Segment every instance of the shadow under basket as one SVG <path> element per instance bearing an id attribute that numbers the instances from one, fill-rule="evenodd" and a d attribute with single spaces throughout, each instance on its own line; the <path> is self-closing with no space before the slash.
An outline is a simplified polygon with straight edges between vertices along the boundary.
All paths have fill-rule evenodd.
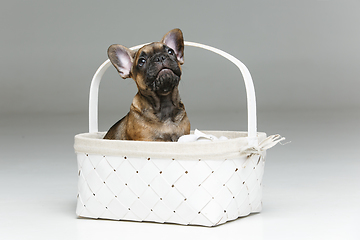
<path id="1" fill-rule="evenodd" d="M 266 151 L 284 139 L 277 135 L 266 137 L 265 133 L 256 132 L 256 113 L 255 94 L 251 77 L 246 67 L 239 60 L 220 50 L 204 45 L 185 41 L 185 45 L 203 48 L 219 54 L 230 60 L 238 66 L 244 78 L 247 93 L 248 109 L 248 132 L 222 131 L 208 131 L 203 133 L 217 136 L 226 136 L 228 140 L 187 142 L 156 142 L 113 140 L 102 139 L 106 132 L 98 132 L 97 114 L 98 90 L 102 75 L 111 64 L 108 60 L 102 64 L 94 76 L 90 90 L 89 123 L 89 133 L 76 134 L 74 147 L 77 155 L 78 167 L 78 190 L 76 214 L 81 217 L 101 219 L 123 220 L 181 224 L 186 225 L 214 226 L 254 213 L 260 212 L 262 208 L 262 181 L 264 170 Z M 131 48 L 137 50 L 142 45 Z"/>

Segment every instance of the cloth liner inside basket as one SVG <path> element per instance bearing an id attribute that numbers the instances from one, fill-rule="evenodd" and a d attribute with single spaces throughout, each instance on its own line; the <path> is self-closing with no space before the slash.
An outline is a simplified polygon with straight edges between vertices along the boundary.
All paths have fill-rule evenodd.
<path id="1" fill-rule="evenodd" d="M 206 134 L 202 132 L 197 129 L 196 128 L 193 134 L 185 135 L 181 136 L 178 140 L 178 142 L 187 142 L 204 141 L 215 141 L 224 140 L 228 140 L 228 138 L 224 136 L 220 136 L 219 138 L 215 136 L 210 134 Z"/>
<path id="2" fill-rule="evenodd" d="M 278 135 L 272 135 L 263 140 L 258 146 L 246 146 L 245 148 L 241 149 L 241 153 L 242 152 L 249 156 L 255 154 L 262 155 L 264 151 L 274 146 L 278 143 L 286 139 L 277 134 Z M 185 135 L 181 136 L 178 140 L 179 143 L 202 141 L 215 141 L 213 142 L 228 140 L 228 138 L 224 136 L 217 137 L 213 135 L 209 134 L 206 134 L 202 132 L 197 129 L 196 128 L 193 134 Z"/>

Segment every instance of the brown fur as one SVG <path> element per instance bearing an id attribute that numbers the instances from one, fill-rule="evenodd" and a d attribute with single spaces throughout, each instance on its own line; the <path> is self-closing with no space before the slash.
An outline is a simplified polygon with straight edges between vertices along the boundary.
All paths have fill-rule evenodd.
<path id="1" fill-rule="evenodd" d="M 160 42 L 151 43 L 134 52 L 120 45 L 113 45 L 109 47 L 108 54 L 110 60 L 123 78 L 133 78 L 138 88 L 138 92 L 135 96 L 131 105 L 129 113 L 111 127 L 103 139 L 154 141 L 177 141 L 180 136 L 190 133 L 190 123 L 179 95 L 178 86 L 181 74 L 181 65 L 183 62 L 183 57 L 184 45 L 182 33 L 179 29 L 174 29 L 167 33 Z M 143 65 L 141 61 L 146 61 Z"/>

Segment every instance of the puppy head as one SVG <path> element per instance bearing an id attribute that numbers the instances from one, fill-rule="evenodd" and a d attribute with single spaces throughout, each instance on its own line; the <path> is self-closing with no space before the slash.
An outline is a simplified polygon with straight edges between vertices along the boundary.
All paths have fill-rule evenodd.
<path id="1" fill-rule="evenodd" d="M 139 90 L 143 92 L 148 91 L 154 92 L 160 95 L 165 95 L 171 92 L 179 83 L 181 75 L 181 66 L 184 62 L 184 42 L 182 33 L 180 29 L 174 29 L 165 34 L 165 35 L 160 42 L 155 42 L 144 46 L 137 51 L 132 51 L 121 45 L 116 44 L 109 47 L 108 54 L 109 59 L 118 71 L 121 77 L 125 79 L 130 77 L 134 79 L 137 85 Z"/>

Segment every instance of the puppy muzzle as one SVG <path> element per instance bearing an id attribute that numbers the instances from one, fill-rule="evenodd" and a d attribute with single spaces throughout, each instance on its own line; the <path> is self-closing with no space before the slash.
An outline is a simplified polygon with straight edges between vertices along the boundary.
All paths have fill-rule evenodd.
<path id="1" fill-rule="evenodd" d="M 149 68 L 147 74 L 147 84 L 151 90 L 160 93 L 167 93 L 173 90 L 179 83 L 181 74 L 181 70 L 177 62 L 173 60 L 168 56 L 160 54 L 153 57 L 151 66 Z"/>

